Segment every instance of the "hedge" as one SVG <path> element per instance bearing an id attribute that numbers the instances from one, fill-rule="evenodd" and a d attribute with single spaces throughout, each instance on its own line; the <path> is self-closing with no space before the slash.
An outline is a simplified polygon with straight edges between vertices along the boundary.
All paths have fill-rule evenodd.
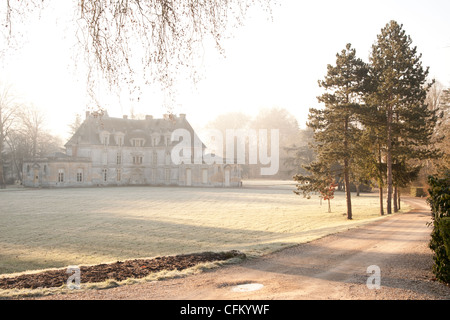
<path id="1" fill-rule="evenodd" d="M 414 197 L 420 197 L 427 196 L 426 192 L 425 192 L 424 188 L 420 187 L 411 187 L 410 191 L 410 195 Z"/>
<path id="2" fill-rule="evenodd" d="M 433 261 L 434 259 L 433 272 L 437 279 L 443 282 L 450 283 L 450 170 L 447 170 L 442 177 L 434 176 L 430 176 L 428 179 L 429 187 L 429 197 L 427 200 L 431 207 L 432 213 L 433 230 L 431 234 L 431 238 L 429 246 L 434 252 Z"/>
<path id="3" fill-rule="evenodd" d="M 450 217 L 445 217 L 440 219 L 439 224 L 439 232 L 442 237 L 443 243 L 447 256 L 450 257 Z"/>

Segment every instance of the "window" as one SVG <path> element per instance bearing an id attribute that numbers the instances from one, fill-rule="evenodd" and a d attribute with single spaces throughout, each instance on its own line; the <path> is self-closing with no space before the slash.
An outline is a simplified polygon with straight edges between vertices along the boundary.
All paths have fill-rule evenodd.
<path id="1" fill-rule="evenodd" d="M 109 144 L 109 139 L 110 135 L 109 132 L 105 131 L 102 131 L 100 134 L 99 138 L 102 145 L 103 144 L 104 146 L 108 146 Z"/>
<path id="2" fill-rule="evenodd" d="M 117 169 L 117 170 L 116 174 L 117 172 L 116 179 L 119 183 L 121 180 L 121 169 Z"/>
<path id="3" fill-rule="evenodd" d="M 107 171 L 109 170 L 105 169 L 102 169 L 102 173 L 103 181 L 106 182 L 107 180 Z"/>
<path id="4" fill-rule="evenodd" d="M 118 146 L 122 146 L 123 144 L 123 137 L 119 137 L 118 136 L 117 141 Z"/>
<path id="5" fill-rule="evenodd" d="M 83 169 L 78 169 L 77 172 L 77 182 L 83 182 Z"/>
<path id="6" fill-rule="evenodd" d="M 144 141 L 141 139 L 133 139 L 132 141 L 132 145 L 135 147 L 142 147 L 144 145 Z"/>
<path id="7" fill-rule="evenodd" d="M 153 154 L 152 161 L 153 165 L 157 165 L 157 154 L 155 151 Z"/>
<path id="8" fill-rule="evenodd" d="M 116 161 L 117 165 L 121 165 L 122 163 L 122 157 L 121 153 L 117 153 Z"/>
<path id="9" fill-rule="evenodd" d="M 141 156 L 133 156 L 133 164 L 142 164 L 143 162 L 143 157 Z"/>
<path id="10" fill-rule="evenodd" d="M 64 169 L 59 169 L 58 172 L 58 182 L 64 182 Z"/>

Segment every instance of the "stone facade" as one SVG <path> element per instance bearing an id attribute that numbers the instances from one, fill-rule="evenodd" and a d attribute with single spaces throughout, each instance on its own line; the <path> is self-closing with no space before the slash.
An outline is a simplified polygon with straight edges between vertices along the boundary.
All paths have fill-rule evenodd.
<path id="1" fill-rule="evenodd" d="M 110 117 L 106 114 L 99 116 L 86 112 L 86 119 L 74 135 L 65 145 L 66 152 L 53 154 L 43 158 L 25 160 L 23 170 L 23 185 L 29 187 L 70 187 L 103 186 L 146 185 L 220 187 L 237 187 L 241 185 L 241 167 L 237 164 L 177 164 L 173 163 L 171 156 L 172 148 L 179 142 L 171 140 L 172 132 L 176 129 L 183 129 L 189 131 L 193 138 L 197 136 L 184 115 L 167 117 L 160 119 L 154 119 L 151 115 L 142 120 L 129 119 L 125 116 L 121 118 Z M 205 145 L 201 144 L 202 153 L 205 149 Z"/>

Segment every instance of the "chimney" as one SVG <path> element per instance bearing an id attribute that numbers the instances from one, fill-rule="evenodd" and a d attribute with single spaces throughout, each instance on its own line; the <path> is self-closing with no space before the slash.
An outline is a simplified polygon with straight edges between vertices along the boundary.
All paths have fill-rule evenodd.
<path id="1" fill-rule="evenodd" d="M 128 115 L 123 115 L 123 119 L 128 119 Z"/>
<path id="2" fill-rule="evenodd" d="M 183 113 L 179 115 L 179 118 L 184 120 L 186 118 L 186 114 L 183 114 Z"/>
<path id="3" fill-rule="evenodd" d="M 85 112 L 86 119 L 89 118 L 90 114 L 90 112 L 88 111 Z"/>

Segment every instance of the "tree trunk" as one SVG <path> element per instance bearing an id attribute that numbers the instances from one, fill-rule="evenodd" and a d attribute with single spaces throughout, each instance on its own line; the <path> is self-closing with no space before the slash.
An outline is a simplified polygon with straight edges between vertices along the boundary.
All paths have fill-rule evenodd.
<path id="1" fill-rule="evenodd" d="M 393 205 L 394 213 L 398 212 L 398 190 L 397 186 L 394 186 L 393 203 Z"/>
<path id="2" fill-rule="evenodd" d="M 2 156 L 3 152 L 3 140 L 4 138 L 2 133 L 0 133 L 0 188 L 3 189 L 6 187 L 4 178 L 3 167 L 3 160 Z M 0 130 L 3 130 L 1 127 Z M 0 116 L 0 120 L 1 122 L 1 118 Z"/>
<path id="3" fill-rule="evenodd" d="M 346 194 L 347 210 L 347 219 L 350 220 L 352 219 L 352 213 L 351 196 L 350 187 L 349 176 L 348 161 L 346 158 L 344 161 L 344 174 L 345 190 Z"/>
<path id="4" fill-rule="evenodd" d="M 0 189 L 4 189 L 6 188 L 5 179 L 4 181 L 3 165 L 2 160 L 0 155 Z"/>
<path id="5" fill-rule="evenodd" d="M 398 189 L 397 194 L 398 208 L 399 211 L 401 208 L 401 204 L 400 206 L 401 201 L 400 196 L 400 192 Z"/>
<path id="6" fill-rule="evenodd" d="M 380 208 L 380 215 L 384 216 L 383 199 L 383 188 L 381 183 L 379 181 L 379 192 Z"/>
<path id="7" fill-rule="evenodd" d="M 356 196 L 360 196 L 360 184 L 359 183 L 355 183 L 356 191 Z"/>
<path id="8" fill-rule="evenodd" d="M 394 195 L 392 196 L 392 200 L 394 201 L 392 201 L 394 205 L 394 212 L 398 212 L 397 203 L 398 205 L 397 199 L 397 195 L 398 189 L 397 191 L 397 186 L 394 186 Z"/>
<path id="9" fill-rule="evenodd" d="M 329 198 L 328 201 L 328 213 L 331 213 L 331 203 Z"/>
<path id="10" fill-rule="evenodd" d="M 344 180 L 346 197 L 347 209 L 347 219 L 350 220 L 352 219 L 352 215 L 351 194 L 350 190 L 349 171 L 349 159 L 345 157 L 344 162 Z M 347 153 L 348 151 L 348 143 L 347 139 L 349 120 L 349 119 L 348 115 L 345 119 L 344 126 L 345 131 L 344 132 L 344 149 Z M 349 102 L 349 98 L 347 95 L 347 103 Z M 350 156 L 350 154 L 347 155 Z"/>
<path id="11" fill-rule="evenodd" d="M 392 207 L 391 209 L 393 191 L 392 172 L 392 123 L 393 113 L 391 105 L 388 109 L 387 124 L 387 162 L 386 160 L 387 168 L 387 214 L 391 214 L 392 212 Z"/>
<path id="12" fill-rule="evenodd" d="M 379 171 L 379 176 L 378 180 L 379 190 L 380 210 L 380 215 L 384 215 L 383 198 L 383 172 L 381 164 L 382 164 L 381 159 L 381 147 L 382 146 L 378 145 L 378 153 Z"/>

